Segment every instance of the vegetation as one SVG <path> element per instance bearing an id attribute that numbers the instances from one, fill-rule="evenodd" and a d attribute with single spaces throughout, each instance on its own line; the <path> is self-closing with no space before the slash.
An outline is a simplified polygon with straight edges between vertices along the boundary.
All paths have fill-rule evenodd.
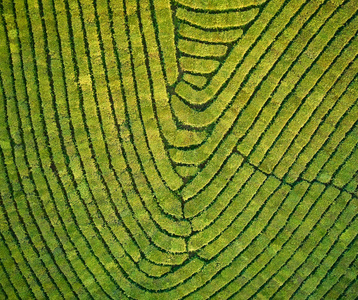
<path id="1" fill-rule="evenodd" d="M 358 0 L 352 0 L 95 0 L 0 0 L 0 299 L 272 299 L 356 299 L 358 292 L 358 197 L 358 57 Z"/>

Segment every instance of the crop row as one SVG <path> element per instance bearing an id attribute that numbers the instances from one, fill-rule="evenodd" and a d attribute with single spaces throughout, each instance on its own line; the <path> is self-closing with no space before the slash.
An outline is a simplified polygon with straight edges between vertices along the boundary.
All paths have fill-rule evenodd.
<path id="1" fill-rule="evenodd" d="M 217 125 L 222 131 L 220 135 L 219 130 L 213 132 L 207 142 L 198 148 L 190 151 L 186 151 L 182 154 L 180 154 L 180 162 L 193 163 L 190 159 L 190 157 L 195 157 L 198 163 L 202 162 L 207 157 L 207 153 L 210 153 L 210 159 L 206 166 L 208 169 L 214 160 L 216 166 L 221 166 L 222 163 L 219 163 L 218 160 L 224 161 L 226 155 L 222 153 L 230 153 L 230 149 L 234 148 L 235 142 L 233 136 L 237 136 L 236 141 L 241 137 L 253 121 L 253 119 L 248 120 L 246 116 L 252 116 L 253 110 L 259 111 L 260 106 L 256 105 L 252 103 L 238 116 L 231 128 L 229 127 L 232 121 L 227 126 L 226 124 L 223 131 L 223 126 L 219 126 L 220 122 L 223 123 L 225 119 L 225 114 Z M 252 159 L 250 155 L 250 161 L 256 162 L 256 156 L 260 153 L 266 153 L 265 149 L 261 149 L 264 145 L 262 141 L 259 145 L 262 152 L 258 152 L 259 147 L 251 148 L 255 155 Z M 187 194 L 194 195 L 188 191 L 192 188 L 191 185 L 187 185 L 183 190 L 183 198 L 188 198 Z M 250 147 L 246 148 L 239 148 L 240 151 L 250 151 Z M 292 108 L 286 107 L 287 113 L 293 113 Z M 196 179 L 195 187 L 198 188 L 199 176 Z M 265 133 L 263 126 L 262 131 L 268 139 L 271 136 Z M 335 24 L 334 20 L 333 18 L 329 24 Z M 172 152 L 177 154 L 179 159 L 179 151 Z M 219 170 L 215 168 L 215 173 L 211 173 L 212 176 Z M 258 120 L 255 125 L 263 123 Z M 285 84 L 280 87 L 287 89 Z M 211 177 L 205 173 L 205 178 Z M 208 182 L 203 180 L 202 182 L 204 185 Z M 221 138 L 225 131 L 224 139 Z M 338 14 L 338 16 L 343 15 L 344 11 L 343 10 L 342 14 Z M 232 118 L 231 119 L 235 119 L 235 114 Z M 339 26 L 339 23 L 333 26 Z M 294 103 L 292 100 L 288 103 Z M 261 97 L 257 98 L 258 99 L 264 99 Z M 349 10 L 349 6 L 345 9 Z M 239 118 L 242 114 L 243 118 Z M 205 168 L 202 173 L 204 175 Z M 202 184 L 199 188 L 203 188 Z M 288 90 L 283 95 L 289 92 Z M 283 99 L 282 95 L 279 96 Z M 331 28 L 328 25 L 327 28 Z M 282 124 L 282 122 L 277 124 Z M 185 161 L 183 158 L 184 155 Z M 320 42 L 321 46 L 322 42 Z"/>
<path id="2" fill-rule="evenodd" d="M 266 171 L 272 171 L 275 165 L 281 158 L 276 153 L 284 153 L 288 146 L 316 108 L 320 103 L 318 93 L 324 94 L 327 89 L 334 84 L 338 76 L 333 74 L 341 74 L 348 65 L 352 57 L 352 52 L 355 53 L 356 41 L 349 44 L 351 38 L 355 36 L 351 29 L 356 26 L 356 22 L 352 21 L 351 26 L 347 26 L 340 36 L 337 38 L 317 61 L 317 62 L 309 71 L 305 77 L 302 73 L 302 80 L 296 88 L 294 93 L 291 92 L 289 99 L 290 101 L 279 110 L 275 116 L 275 121 L 266 128 L 265 135 L 260 138 L 250 158 L 253 163 Z M 302 68 L 304 60 L 291 71 L 297 75 L 299 73 L 298 68 Z M 339 45 L 346 45 L 347 42 L 349 45 L 346 49 L 338 49 Z M 326 65 L 322 66 L 323 61 L 327 61 Z M 275 173 L 281 177 L 283 173 Z M 340 57 L 334 62 L 334 57 Z M 345 36 L 345 29 L 349 34 Z M 278 98 L 274 96 L 272 102 Z M 287 79 L 289 83 L 294 80 Z M 310 62 L 309 57 L 305 61 Z M 311 90 L 316 83 L 313 92 Z M 263 159 L 264 154 L 268 155 Z M 317 83 L 318 79 L 321 82 Z M 307 50 L 309 52 L 310 46 Z"/>
<path id="3" fill-rule="evenodd" d="M 281 214 L 273 210 L 270 212 L 265 209 L 261 212 L 267 217 L 261 218 L 254 218 L 253 224 L 260 222 L 260 226 L 251 226 L 251 221 L 240 234 L 229 243 L 225 249 L 210 260 L 205 267 L 208 274 L 207 279 L 209 282 L 197 292 L 208 297 L 212 296 L 220 287 L 230 282 L 230 278 L 234 278 L 238 272 L 247 265 L 246 263 L 251 255 L 246 256 L 242 254 L 249 250 L 263 252 L 264 246 L 269 241 L 266 235 L 260 234 L 261 226 L 265 227 L 270 226 L 273 233 L 279 231 L 285 223 L 296 203 L 300 200 L 307 189 L 307 184 L 297 185 L 294 191 L 287 195 L 290 190 L 283 186 L 278 189 L 267 202 L 275 206 L 277 202 L 283 201 L 284 205 L 277 206 L 285 211 Z M 261 238 L 263 246 L 260 246 L 255 242 L 257 238 Z M 193 293 L 192 298 L 196 298 Z"/>
<path id="4" fill-rule="evenodd" d="M 158 299 L 207 298 L 218 299 L 254 297 L 333 298 L 344 297 L 355 291 L 356 273 L 353 269 L 356 259 L 357 199 L 354 194 L 357 152 L 357 78 L 357 22 L 355 1 L 271 1 L 261 9 L 250 7 L 265 1 L 210 1 L 208 11 L 185 0 L 178 0 L 177 17 L 182 20 L 178 30 L 179 41 L 176 45 L 170 1 L 133 0 L 113 1 L 56 1 L 0 0 L 0 40 L 4 41 L 0 56 L 0 298 L 71 298 Z M 241 37 L 225 59 L 210 69 L 209 62 L 226 55 L 227 45 Z M 245 33 L 236 27 L 257 17 L 257 21 Z M 175 88 L 180 62 L 186 74 Z M 219 68 L 212 78 L 196 74 L 213 72 Z M 177 58 L 176 46 L 186 55 Z"/>
<path id="5" fill-rule="evenodd" d="M 250 116 L 250 120 L 243 119 L 239 121 L 244 124 L 234 126 L 236 119 L 243 113 L 242 108 L 245 107 L 245 100 L 249 97 L 249 89 L 240 98 L 240 92 L 236 96 L 235 101 L 226 112 L 218 121 L 210 137 L 206 142 L 206 143 L 195 149 L 181 153 L 183 151 L 175 149 L 171 150 L 171 155 L 175 162 L 179 157 L 181 158 L 179 162 L 191 163 L 190 157 L 196 157 L 196 163 L 200 163 L 207 158 L 207 153 L 212 153 L 217 146 L 228 132 L 238 131 L 233 129 L 239 127 L 241 128 L 240 132 L 245 132 L 245 130 L 253 120 Z M 206 119 L 211 119 L 210 116 L 211 112 L 223 111 L 225 107 L 224 105 L 220 110 L 218 106 L 223 104 L 222 99 L 226 101 L 234 96 L 241 81 L 232 79 L 232 86 L 236 85 L 234 92 L 230 89 L 224 90 L 222 93 L 222 97 L 220 96 L 215 100 L 213 110 L 210 111 L 211 107 L 205 110 L 202 114 L 207 114 Z M 255 90 L 255 83 L 251 83 L 250 81 L 256 81 L 256 85 L 260 82 L 260 76 L 265 77 L 264 76 L 268 70 L 270 65 L 266 64 L 264 70 L 257 69 L 253 76 L 251 76 L 249 82 L 251 87 L 250 91 L 252 94 Z M 252 115 L 254 109 L 256 110 L 260 108 L 260 103 L 253 103 L 245 112 L 244 116 Z M 261 41 L 255 49 L 263 53 L 267 46 L 263 46 Z M 275 52 L 268 52 L 268 58 L 272 59 L 272 65 L 277 60 L 279 56 L 273 56 L 270 54 Z M 283 22 L 282 18 L 277 17 L 275 20 L 281 27 L 283 30 L 285 22 Z M 249 70 L 252 63 L 248 60 L 246 64 L 242 65 L 243 70 Z M 236 77 L 241 76 L 243 80 L 247 71 L 236 72 Z M 184 110 L 186 116 L 195 117 L 195 113 L 189 114 L 187 110 Z M 252 53 L 256 51 L 251 51 L 248 57 L 257 57 L 257 53 Z M 264 101 L 265 97 L 260 97 L 260 102 Z M 312 7 L 309 7 L 309 11 L 312 12 Z M 238 138 L 242 135 L 238 132 Z M 231 97 L 227 92 L 232 93 Z M 290 20 L 287 18 L 286 23 Z M 175 106 L 178 102 L 173 103 Z M 262 42 L 265 39 L 261 39 Z"/>
<path id="6" fill-rule="evenodd" d="M 21 68 L 17 59 L 13 67 L 16 71 L 16 76 L 23 76 L 16 80 L 16 97 L 22 99 L 20 108 L 14 107 L 11 101 L 6 100 L 5 118 L 12 124 L 11 133 L 19 145 L 24 144 L 16 149 L 14 161 L 19 175 L 17 180 L 12 174 L 11 182 L 21 182 L 18 188 L 26 194 L 21 202 L 21 197 L 16 198 L 22 205 L 18 209 L 22 219 L 26 215 L 26 224 L 25 228 L 29 227 L 29 236 L 41 236 L 46 238 L 45 244 L 51 244 L 54 235 L 60 235 L 61 227 L 58 223 L 59 217 L 55 218 L 48 217 L 43 220 L 32 192 L 38 190 L 38 197 L 45 199 L 50 196 L 52 209 L 52 214 L 73 217 L 60 224 L 67 226 L 64 231 L 70 233 L 69 240 L 73 241 L 82 257 L 86 257 L 94 255 L 87 249 L 96 249 L 97 254 L 93 262 L 86 261 L 86 268 L 75 269 L 77 274 L 84 279 L 86 275 L 85 270 L 96 270 L 97 274 L 103 273 L 104 277 L 100 276 L 100 285 L 107 291 L 116 291 L 117 287 L 111 273 L 118 274 L 118 269 L 107 264 L 112 260 L 117 263 L 121 260 L 120 265 L 127 265 L 126 270 L 135 270 L 134 265 L 128 269 L 128 260 L 119 258 L 124 254 L 117 245 L 123 245 L 137 260 L 138 255 L 130 243 L 131 236 L 119 226 L 114 223 L 114 218 L 119 218 L 116 211 L 123 215 L 128 228 L 132 229 L 141 248 L 153 258 L 157 257 L 166 258 L 165 253 L 156 256 L 155 249 L 146 247 L 145 235 L 138 237 L 141 230 L 128 213 L 132 210 L 127 209 L 127 213 L 123 212 L 124 200 L 117 204 L 120 199 L 111 189 L 117 185 L 110 170 L 105 167 L 109 162 L 95 154 L 97 150 L 106 153 L 109 142 L 106 135 L 107 125 L 103 120 L 100 109 L 108 109 L 109 106 L 102 108 L 96 101 L 96 94 L 100 92 L 93 83 L 100 70 L 77 60 L 72 53 L 76 53 L 85 56 L 91 53 L 89 45 L 78 43 L 75 35 L 72 49 L 69 53 L 57 50 L 56 38 L 66 39 L 66 32 L 59 27 L 57 32 L 47 32 L 47 22 L 51 22 L 51 11 L 47 6 L 45 18 L 36 18 L 35 14 L 30 16 L 27 23 L 34 27 L 41 28 L 28 37 L 20 37 L 25 40 L 29 38 L 30 44 L 21 43 L 21 47 L 31 47 L 25 52 L 34 55 L 24 58 L 27 68 Z M 61 273 L 52 271 L 58 263 L 56 258 L 51 264 L 51 255 L 43 259 L 50 270 L 51 276 L 41 275 L 41 282 L 49 284 L 53 275 L 57 286 L 69 286 L 61 282 L 67 279 Z M 86 16 L 85 10 L 81 11 L 81 7 L 73 6 L 71 10 L 72 15 L 80 14 L 73 20 L 82 20 L 82 14 Z M 4 84 L 4 99 L 8 98 L 11 90 L 11 81 L 7 80 Z M 47 60 L 52 51 L 65 54 L 55 59 L 49 58 L 51 63 L 41 64 L 41 61 Z M 85 121 L 72 124 L 67 120 L 70 114 L 80 118 L 85 117 Z M 33 76 L 34 85 L 39 91 L 26 89 L 27 80 Z M 105 190 L 93 190 L 88 187 L 93 186 L 95 182 L 102 182 Z M 16 132 L 16 118 L 27 121 L 29 126 L 19 125 Z M 32 179 L 28 174 L 30 169 L 42 171 Z M 30 217 L 26 212 L 33 204 L 36 215 Z M 70 78 L 75 78 L 74 84 L 69 82 L 65 83 L 63 73 Z M 92 75 L 85 80 L 80 74 L 85 71 Z M 86 146 L 86 135 L 93 142 L 92 146 Z M 63 255 L 58 258 L 65 269 L 66 264 Z M 84 100 L 78 102 L 74 96 L 78 93 Z M 30 132 L 22 133 L 22 128 L 31 128 Z M 99 132 L 102 136 L 94 131 L 95 127 L 102 128 Z M 63 80 L 54 81 L 50 80 L 55 76 Z M 120 239 L 120 244 L 107 242 Z M 22 10 L 16 4 L 16 8 L 24 12 L 28 11 L 26 7 Z M 151 228 L 147 218 L 145 229 Z M 12 170 L 8 161 L 3 165 Z M 52 289 L 51 285 L 45 287 L 46 292 Z M 78 111 L 82 104 L 84 114 Z M 37 229 L 33 229 L 36 224 L 42 224 Z M 105 283 L 105 277 L 109 276 L 110 280 Z M 138 204 L 132 197 L 129 201 Z M 157 212 L 152 214 L 157 217 L 161 215 Z M 99 143 L 100 139 L 104 141 L 104 145 Z M 98 175 L 98 169 L 104 175 Z M 139 222 L 144 222 L 145 218 L 141 218 Z M 52 245 L 48 252 L 52 254 Z M 47 98 L 51 101 L 40 101 Z M 135 210 L 132 215 L 139 214 Z M 71 112 L 66 116 L 66 110 Z M 124 241 L 127 235 L 129 241 Z M 25 69 L 24 74 L 19 70 Z M 20 96 L 24 92 L 29 94 Z M 160 244 L 160 237 L 156 240 Z M 19 57 L 10 59 L 14 61 Z M 48 184 L 43 186 L 40 182 Z M 99 271 L 97 265 L 103 270 Z M 47 174 L 42 179 L 42 174 Z M 117 253 L 115 258 L 112 253 Z M 72 262 L 66 265 L 72 266 Z M 39 14 L 43 13 L 41 8 Z M 71 144 L 75 139 L 76 143 Z M 98 241 L 92 238 L 97 237 Z M 79 70 L 77 74 L 76 66 Z M 81 123 L 86 125 L 81 127 Z M 70 291 L 65 289 L 65 293 Z"/>
<path id="7" fill-rule="evenodd" d="M 227 82 L 231 81 L 237 66 L 242 64 L 244 58 L 248 56 L 250 51 L 254 49 L 253 46 L 258 43 L 259 38 L 263 43 L 267 41 L 260 39 L 261 34 L 269 30 L 272 20 L 279 20 L 283 23 L 283 28 L 286 22 L 280 13 L 281 10 L 290 8 L 290 3 L 288 3 L 284 6 L 281 4 L 285 1 L 277 0 L 269 2 L 267 6 L 262 11 L 255 22 L 233 48 L 227 56 L 225 62 L 215 74 L 209 84 L 204 89 L 196 90 L 183 82 L 179 82 L 175 89 L 177 95 L 184 99 L 192 99 L 193 104 L 209 106 L 213 99 Z M 291 5 L 296 6 L 296 3 Z M 246 74 L 247 70 L 243 73 Z"/>
<path id="8" fill-rule="evenodd" d="M 335 248 L 338 240 L 341 246 L 336 251 L 338 257 L 349 244 L 350 240 L 355 236 L 351 234 L 355 229 L 355 212 L 351 211 L 355 201 L 348 194 L 341 194 L 337 201 L 344 206 L 335 205 L 334 198 L 339 192 L 333 189 L 327 190 L 321 185 L 312 186 L 308 191 L 307 187 L 297 185 L 295 189 L 298 193 L 300 188 L 304 194 L 304 198 L 298 197 L 296 201 L 302 199 L 300 204 L 293 202 L 297 194 L 292 191 L 283 200 L 278 193 L 276 200 L 281 203 L 271 203 L 275 207 L 279 207 L 280 212 L 273 210 L 267 219 L 258 218 L 256 222 L 263 223 L 264 228 L 252 226 L 235 241 L 235 246 L 230 244 L 226 250 L 215 259 L 215 265 L 221 267 L 223 262 L 227 262 L 227 266 L 211 279 L 210 283 L 204 286 L 198 293 L 214 299 L 226 299 L 233 295 L 244 297 L 263 295 L 268 297 L 280 289 L 285 281 L 284 276 L 289 277 L 296 268 L 301 266 L 300 261 L 308 260 L 305 266 L 312 270 L 313 266 L 320 266 L 318 258 L 324 259 L 328 250 Z M 230 257 L 236 252 L 237 257 L 230 263 Z M 295 288 L 289 287 L 289 292 L 294 292 Z M 326 207 L 323 211 L 317 208 L 319 206 Z M 328 236 L 324 228 L 330 231 Z M 313 259 L 314 265 L 308 262 Z M 306 272 L 303 276 L 309 276 Z M 322 238 L 324 243 L 319 242 Z M 289 267 L 291 262 L 293 266 Z"/>
<path id="9" fill-rule="evenodd" d="M 258 7 L 243 11 L 221 11 L 212 12 L 208 11 L 202 12 L 193 11 L 184 7 L 179 6 L 175 12 L 175 19 L 178 20 L 178 26 L 177 47 L 179 51 L 179 64 L 182 71 L 184 71 L 184 75 L 189 74 L 203 74 L 215 76 L 215 71 L 219 69 L 220 64 L 218 60 L 226 60 L 228 46 L 239 38 L 243 32 L 241 28 L 254 19 L 259 12 Z M 189 103 L 195 103 L 195 98 L 187 97 L 184 99 Z M 190 85 L 193 83 L 187 81 Z M 199 85 L 200 89 L 204 87 Z"/>

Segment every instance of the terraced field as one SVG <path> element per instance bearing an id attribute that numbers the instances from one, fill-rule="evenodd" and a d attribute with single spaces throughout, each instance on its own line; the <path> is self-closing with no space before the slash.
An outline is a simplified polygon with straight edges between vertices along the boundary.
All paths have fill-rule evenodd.
<path id="1" fill-rule="evenodd" d="M 357 178 L 358 162 L 358 0 L 33 0 L 0 0 L 0 299 L 354 299 L 358 298 L 358 219 Z"/>

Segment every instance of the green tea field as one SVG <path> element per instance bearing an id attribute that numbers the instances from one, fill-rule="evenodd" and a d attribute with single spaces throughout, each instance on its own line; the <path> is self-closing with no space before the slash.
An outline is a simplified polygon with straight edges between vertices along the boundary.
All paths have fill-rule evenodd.
<path id="1" fill-rule="evenodd" d="M 358 299 L 358 0 L 0 0 L 0 299 L 135 299 L 142 300 L 311 299 Z"/>

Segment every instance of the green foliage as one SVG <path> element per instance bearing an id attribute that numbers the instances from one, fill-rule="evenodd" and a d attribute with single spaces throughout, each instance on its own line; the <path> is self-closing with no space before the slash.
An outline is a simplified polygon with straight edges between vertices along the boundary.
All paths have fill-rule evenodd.
<path id="1" fill-rule="evenodd" d="M 169 1 L 155 0 L 57 0 L 0 0 L 0 299 L 245 299 L 249 298 L 278 299 L 354 299 L 358 293 L 357 249 L 358 91 L 358 24 L 356 0 L 248 0 Z"/>

